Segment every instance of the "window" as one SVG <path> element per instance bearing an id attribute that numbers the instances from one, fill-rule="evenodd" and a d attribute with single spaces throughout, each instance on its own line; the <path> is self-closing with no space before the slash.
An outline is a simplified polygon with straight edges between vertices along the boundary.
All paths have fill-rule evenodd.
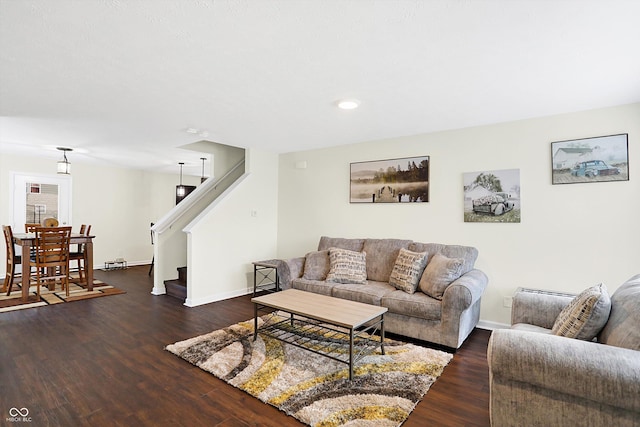
<path id="1" fill-rule="evenodd" d="M 28 183 L 28 193 L 33 194 L 40 194 L 41 192 L 41 188 L 39 183 Z"/>

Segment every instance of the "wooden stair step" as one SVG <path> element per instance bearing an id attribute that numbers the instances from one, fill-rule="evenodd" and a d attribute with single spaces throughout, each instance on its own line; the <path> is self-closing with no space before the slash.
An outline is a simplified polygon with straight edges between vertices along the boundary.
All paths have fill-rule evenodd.
<path id="1" fill-rule="evenodd" d="M 166 290 L 166 294 L 173 297 L 180 299 L 185 302 L 187 295 L 187 291 L 186 282 L 179 280 L 168 280 L 164 282 Z"/>
<path id="2" fill-rule="evenodd" d="M 179 267 L 178 269 L 177 267 L 178 275 L 178 280 L 184 281 L 186 284 L 187 280 L 187 267 Z"/>

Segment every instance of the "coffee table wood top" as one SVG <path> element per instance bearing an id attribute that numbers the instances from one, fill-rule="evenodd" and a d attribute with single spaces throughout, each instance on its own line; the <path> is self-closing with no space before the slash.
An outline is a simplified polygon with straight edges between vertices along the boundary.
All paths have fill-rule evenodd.
<path id="1" fill-rule="evenodd" d="M 387 312 L 387 308 L 337 298 L 294 289 L 288 290 L 252 298 L 251 302 L 317 320 L 352 329 L 361 326 L 365 323 Z"/>

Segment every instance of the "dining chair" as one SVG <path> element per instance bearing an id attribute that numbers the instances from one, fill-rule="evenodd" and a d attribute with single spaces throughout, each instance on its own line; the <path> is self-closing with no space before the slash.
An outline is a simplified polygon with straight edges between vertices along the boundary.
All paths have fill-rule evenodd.
<path id="1" fill-rule="evenodd" d="M 6 295 L 9 296 L 11 292 L 13 283 L 15 278 L 15 265 L 23 263 L 20 255 L 16 255 L 15 248 L 13 241 L 13 235 L 11 226 L 2 226 L 6 244 L 6 271 L 5 278 L 3 283 L 2 292 L 6 291 Z"/>
<path id="2" fill-rule="evenodd" d="M 77 263 L 77 269 L 80 283 L 84 282 L 87 280 L 82 276 L 86 276 L 86 256 L 85 245 L 83 242 L 82 244 L 78 244 L 75 251 L 69 253 L 70 263 L 75 260 Z M 91 228 L 91 225 L 88 226 L 83 223 L 80 228 L 80 234 L 83 235 L 88 236 Z"/>
<path id="3" fill-rule="evenodd" d="M 42 225 L 38 223 L 25 223 L 25 232 L 28 233 L 35 233 L 35 229 L 39 227 L 42 227 Z"/>
<path id="4" fill-rule="evenodd" d="M 69 245 L 71 233 L 71 227 L 40 227 L 36 229 L 35 246 L 35 259 L 30 260 L 30 265 L 36 268 L 35 274 L 30 278 L 36 282 L 38 299 L 40 296 L 40 288 L 44 283 L 51 290 L 55 290 L 55 282 L 59 280 L 62 285 L 62 289 L 66 291 L 66 296 L 69 297 Z"/>
<path id="5" fill-rule="evenodd" d="M 155 255 L 152 256 L 152 261 L 149 270 L 148 275 L 150 276 L 153 271 L 155 258 Z M 154 233 L 152 229 L 150 230 L 151 240 L 151 244 L 153 247 L 154 243 Z M 154 225 L 154 224 L 152 221 L 150 224 L 151 229 Z"/>

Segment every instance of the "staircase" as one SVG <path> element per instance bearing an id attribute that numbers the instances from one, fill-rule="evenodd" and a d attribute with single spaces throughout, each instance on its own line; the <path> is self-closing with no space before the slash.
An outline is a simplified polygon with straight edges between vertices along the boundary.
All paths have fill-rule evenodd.
<path id="1" fill-rule="evenodd" d="M 187 267 L 177 267 L 178 275 L 178 279 L 168 280 L 164 281 L 165 286 L 166 290 L 166 294 L 175 298 L 180 299 L 183 303 L 186 299 L 187 295 Z"/>

